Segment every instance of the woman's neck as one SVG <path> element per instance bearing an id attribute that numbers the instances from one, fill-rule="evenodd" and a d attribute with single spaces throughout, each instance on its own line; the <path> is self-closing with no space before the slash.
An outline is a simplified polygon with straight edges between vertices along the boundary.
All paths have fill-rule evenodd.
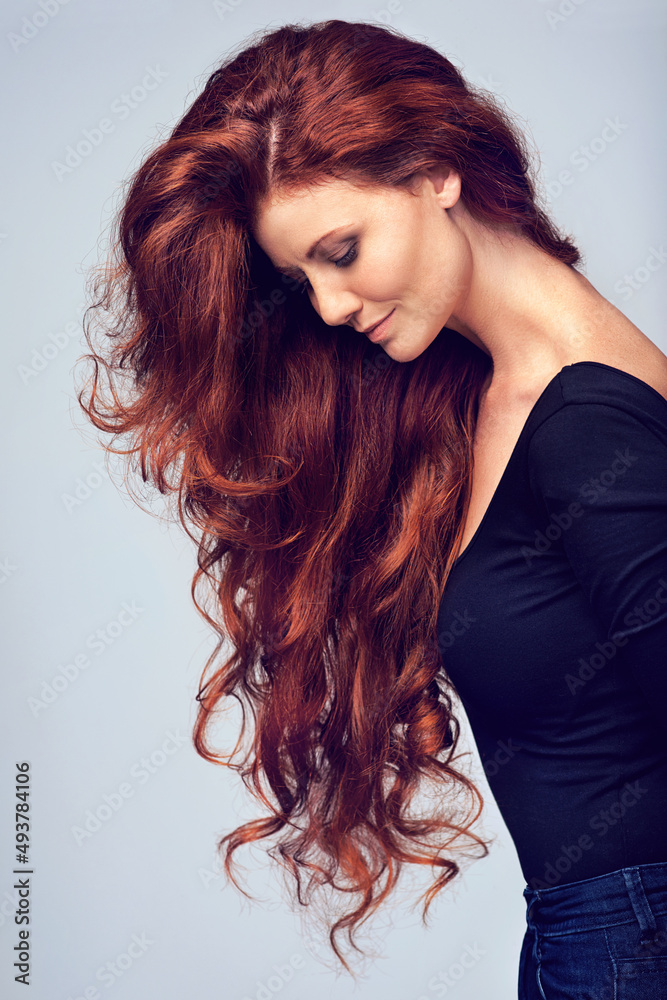
<path id="1" fill-rule="evenodd" d="M 646 338 L 637 327 L 599 293 L 583 274 L 551 256 L 523 237 L 506 233 L 497 233 L 473 220 L 467 211 L 458 203 L 449 212 L 451 218 L 462 230 L 470 245 L 472 259 L 468 282 L 447 325 L 472 341 L 488 353 L 493 361 L 493 381 L 495 389 L 525 387 L 528 396 L 545 377 L 578 360 L 594 359 L 618 348 L 619 338 Z"/>

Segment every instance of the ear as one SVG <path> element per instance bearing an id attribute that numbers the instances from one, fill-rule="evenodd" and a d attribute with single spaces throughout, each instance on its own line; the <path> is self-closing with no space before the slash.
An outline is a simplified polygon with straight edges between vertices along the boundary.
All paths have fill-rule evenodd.
<path id="1" fill-rule="evenodd" d="M 440 206 L 446 209 L 452 208 L 458 202 L 461 192 L 461 176 L 454 168 L 444 164 L 439 164 L 422 171 L 431 183 Z"/>

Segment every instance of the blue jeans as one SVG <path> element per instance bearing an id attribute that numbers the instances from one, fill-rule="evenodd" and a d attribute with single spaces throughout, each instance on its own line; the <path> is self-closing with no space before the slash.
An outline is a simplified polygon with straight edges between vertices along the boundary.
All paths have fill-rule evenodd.
<path id="1" fill-rule="evenodd" d="M 527 927 L 521 949 L 519 965 L 519 1000 L 667 1000 L 667 861 L 626 867 L 595 877 L 542 889 L 532 889 L 527 884 L 523 892 L 527 907 Z"/>

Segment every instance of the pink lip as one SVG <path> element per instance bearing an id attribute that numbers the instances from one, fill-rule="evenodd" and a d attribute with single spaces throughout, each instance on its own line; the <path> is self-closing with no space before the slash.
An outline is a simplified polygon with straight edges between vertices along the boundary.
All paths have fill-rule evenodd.
<path id="1" fill-rule="evenodd" d="M 388 332 L 391 322 L 391 318 L 395 310 L 394 308 L 384 320 L 380 322 L 377 326 L 370 331 L 366 335 L 370 341 L 375 343 L 384 339 Z"/>

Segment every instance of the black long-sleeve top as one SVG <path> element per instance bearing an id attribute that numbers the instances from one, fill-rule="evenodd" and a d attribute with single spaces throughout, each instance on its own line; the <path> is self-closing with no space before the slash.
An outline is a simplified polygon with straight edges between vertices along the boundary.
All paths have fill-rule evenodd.
<path id="1" fill-rule="evenodd" d="M 667 400 L 641 379 L 603 363 L 586 361 L 566 366 L 550 381 L 532 408 L 498 486 L 474 536 L 453 565 L 439 610 L 437 639 L 444 666 L 464 706 L 489 785 L 515 845 L 525 880 L 533 889 L 577 881 L 631 865 L 667 861 Z"/>

